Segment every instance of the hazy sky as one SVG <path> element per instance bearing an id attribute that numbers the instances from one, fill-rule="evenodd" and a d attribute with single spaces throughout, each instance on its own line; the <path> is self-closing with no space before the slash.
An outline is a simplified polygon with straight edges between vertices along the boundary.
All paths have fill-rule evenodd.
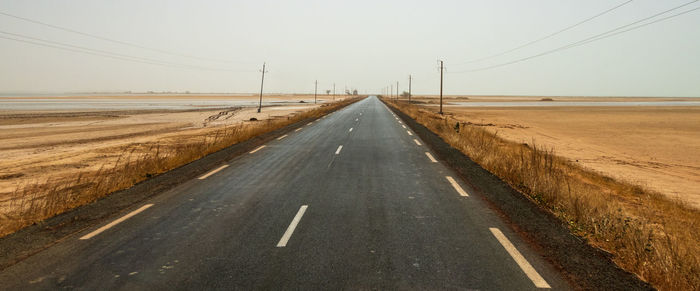
<path id="1" fill-rule="evenodd" d="M 383 88 L 399 80 L 401 90 L 406 90 L 408 74 L 413 74 L 415 94 L 438 94 L 439 78 L 436 59 L 444 59 L 446 68 L 445 94 L 599 95 L 646 96 L 700 96 L 700 10 L 602 40 L 510 65 L 477 72 L 459 72 L 508 62 L 564 46 L 686 3 L 691 0 L 636 0 L 600 17 L 553 37 L 511 53 L 476 63 L 464 62 L 498 53 L 548 35 L 623 3 L 628 0 L 582 0 L 384 1 L 380 0 L 330 1 L 257 1 L 95 0 L 1 0 L 0 12 L 111 39 L 178 54 L 220 60 L 212 61 L 178 56 L 109 42 L 0 15 L 0 36 L 26 40 L 24 36 L 80 47 L 137 58 L 142 61 L 168 63 L 163 66 L 121 60 L 23 43 L 0 38 L 0 92 L 148 91 L 239 92 L 257 92 L 260 85 L 260 66 L 267 61 L 269 70 L 266 80 L 266 92 L 313 92 L 314 80 L 318 79 L 320 92 L 336 83 L 339 92 L 346 86 L 359 88 L 360 92 L 380 93 Z M 663 16 L 700 7 L 700 2 L 695 2 Z M 227 70 L 219 71 L 183 68 L 179 65 Z"/>

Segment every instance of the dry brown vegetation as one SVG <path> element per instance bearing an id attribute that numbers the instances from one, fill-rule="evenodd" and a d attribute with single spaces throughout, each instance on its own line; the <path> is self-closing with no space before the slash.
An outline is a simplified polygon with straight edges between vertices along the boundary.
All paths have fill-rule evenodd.
<path id="1" fill-rule="evenodd" d="M 700 290 L 700 212 L 679 201 L 674 201 L 634 184 L 618 181 L 596 172 L 581 167 L 555 154 L 554 150 L 541 147 L 534 144 L 521 144 L 506 140 L 478 126 L 472 126 L 465 120 L 459 120 L 430 111 L 423 107 L 384 100 L 440 136 L 448 143 L 497 176 L 566 223 L 574 234 L 584 238 L 592 245 L 611 253 L 616 264 L 663 290 Z M 459 122 L 461 126 L 456 130 L 455 125 Z"/>
<path id="2" fill-rule="evenodd" d="M 290 117 L 225 126 L 213 129 L 195 138 L 183 138 L 181 143 L 162 142 L 136 143 L 125 147 L 114 164 L 104 164 L 97 170 L 84 171 L 69 179 L 61 176 L 49 177 L 41 181 L 36 181 L 19 186 L 10 197 L 14 197 L 0 211 L 0 236 L 6 235 L 24 227 L 96 200 L 118 190 L 125 189 L 139 182 L 178 167 L 235 144 L 308 118 L 316 118 L 356 101 L 357 97 L 322 106 Z"/>

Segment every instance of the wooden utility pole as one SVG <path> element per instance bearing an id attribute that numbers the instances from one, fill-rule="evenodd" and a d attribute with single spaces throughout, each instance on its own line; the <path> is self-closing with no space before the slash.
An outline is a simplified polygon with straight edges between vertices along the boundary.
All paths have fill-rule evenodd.
<path id="1" fill-rule="evenodd" d="M 318 82 L 316 79 L 315 84 L 314 99 L 314 104 L 318 103 L 317 102 L 317 88 Z"/>
<path id="2" fill-rule="evenodd" d="M 262 73 L 261 83 L 261 87 L 259 99 L 259 107 L 257 111 L 259 113 L 261 112 L 261 108 L 263 91 L 264 80 L 266 63 L 264 63 L 261 71 Z"/>
<path id="3" fill-rule="evenodd" d="M 396 85 L 396 90 L 397 94 L 396 99 L 398 101 L 400 96 L 399 93 L 400 95 L 399 90 L 399 83 L 397 80 Z"/>
<path id="4" fill-rule="evenodd" d="M 335 101 L 336 91 L 336 85 L 334 82 L 333 87 L 333 101 Z"/>
<path id="5" fill-rule="evenodd" d="M 411 103 L 411 89 L 412 81 L 412 77 L 413 76 L 409 75 L 409 79 L 408 96 L 408 102 L 410 106 Z"/>
<path id="6" fill-rule="evenodd" d="M 443 115 L 443 77 L 444 65 L 442 60 L 440 60 L 440 109 L 439 114 Z"/>

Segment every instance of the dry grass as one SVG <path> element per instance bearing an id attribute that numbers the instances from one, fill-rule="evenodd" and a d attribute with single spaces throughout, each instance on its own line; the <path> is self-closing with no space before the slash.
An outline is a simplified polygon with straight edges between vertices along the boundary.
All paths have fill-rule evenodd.
<path id="1" fill-rule="evenodd" d="M 659 194 L 629 183 L 619 181 L 578 166 L 563 158 L 556 156 L 554 150 L 541 147 L 534 144 L 520 144 L 508 141 L 478 126 L 471 126 L 463 120 L 458 120 L 432 112 L 423 107 L 384 100 L 392 106 L 399 109 L 440 136 L 448 143 L 558 217 L 567 224 L 573 233 L 587 239 L 589 243 L 612 254 L 615 262 L 624 269 L 634 273 L 660 290 L 700 290 L 700 212 L 678 201 L 672 201 Z M 459 121 L 459 131 L 454 127 Z"/>
<path id="2" fill-rule="evenodd" d="M 96 171 L 85 171 L 72 178 L 58 177 L 50 177 L 45 180 L 19 186 L 0 210 L 0 237 L 18 230 L 24 227 L 96 200 L 116 191 L 128 188 L 139 182 L 183 165 L 232 145 L 305 119 L 319 117 L 356 101 L 358 98 L 346 100 L 303 112 L 292 117 L 268 120 L 218 128 L 196 137 L 180 143 L 164 143 L 132 144 L 125 147 L 114 164 L 104 164 Z"/>

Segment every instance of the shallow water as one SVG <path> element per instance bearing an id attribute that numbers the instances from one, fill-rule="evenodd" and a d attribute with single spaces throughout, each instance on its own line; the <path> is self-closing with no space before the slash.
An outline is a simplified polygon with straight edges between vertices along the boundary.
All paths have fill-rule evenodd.
<path id="1" fill-rule="evenodd" d="M 608 107 L 631 106 L 700 106 L 700 101 L 598 101 L 600 102 L 592 101 L 525 101 L 521 102 L 448 102 L 443 105 L 446 106 L 475 107 Z"/>
<path id="2" fill-rule="evenodd" d="M 218 108 L 240 106 L 258 106 L 258 101 L 245 100 L 199 99 L 173 99 L 169 100 L 165 99 L 91 99 L 87 98 L 75 99 L 55 99 L 51 98 L 31 99 L 9 98 L 0 98 L 0 110 L 7 111 L 21 111 L 66 110 L 146 110 L 150 109 L 169 110 L 197 109 L 204 108 Z M 300 104 L 299 101 L 274 101 L 270 102 L 263 99 L 263 105 L 271 105 Z M 313 99 L 309 100 L 302 100 L 307 103 L 313 103 Z"/>

